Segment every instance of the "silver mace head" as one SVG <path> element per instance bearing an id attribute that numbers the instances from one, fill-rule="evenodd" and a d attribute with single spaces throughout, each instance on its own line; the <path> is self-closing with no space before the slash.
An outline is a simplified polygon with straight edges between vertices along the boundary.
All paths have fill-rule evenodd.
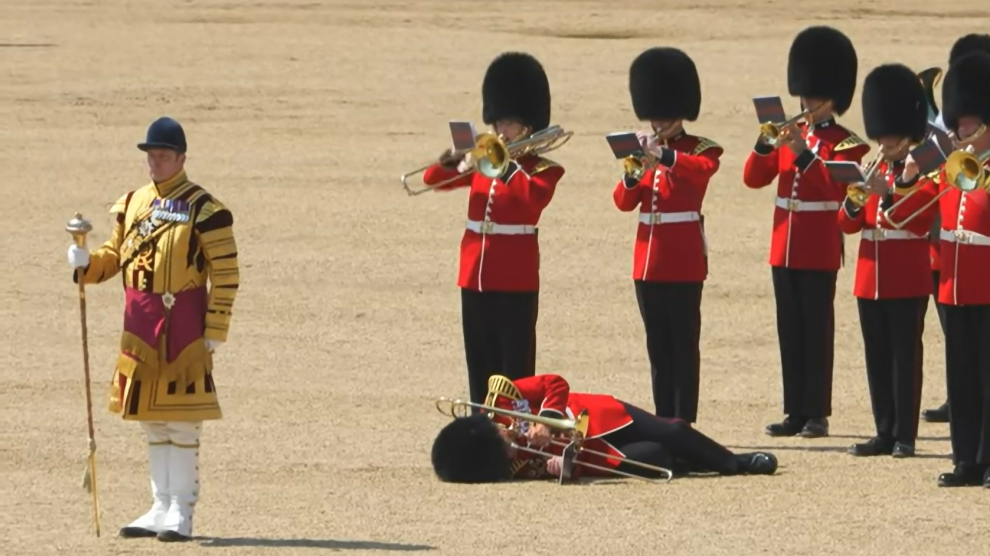
<path id="1" fill-rule="evenodd" d="M 82 246 L 85 242 L 86 235 L 93 230 L 91 223 L 82 217 L 81 213 L 77 212 L 73 218 L 66 225 L 65 230 L 72 235 L 78 245 Z"/>

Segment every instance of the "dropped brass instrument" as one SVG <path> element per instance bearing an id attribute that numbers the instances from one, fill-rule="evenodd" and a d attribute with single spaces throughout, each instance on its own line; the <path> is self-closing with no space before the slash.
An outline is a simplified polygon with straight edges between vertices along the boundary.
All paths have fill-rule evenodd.
<path id="1" fill-rule="evenodd" d="M 669 482 L 673 477 L 672 471 L 664 468 L 628 459 L 624 457 L 587 449 L 583 445 L 585 441 L 589 425 L 589 417 L 586 409 L 574 419 L 560 419 L 540 416 L 452 398 L 441 397 L 436 400 L 436 408 L 440 413 L 455 418 L 469 416 L 471 408 L 480 409 L 490 416 L 498 415 L 511 419 L 513 423 L 508 430 L 516 437 L 523 435 L 517 425 L 519 421 L 541 424 L 560 432 L 567 441 L 551 440 L 551 445 L 563 447 L 563 462 L 560 483 L 570 476 L 570 469 L 576 465 L 607 472 L 617 475 L 652 483 Z M 617 460 L 627 464 L 651 470 L 661 474 L 662 479 L 653 479 L 594 464 L 576 459 L 582 453 Z M 549 459 L 556 456 L 554 454 L 516 444 L 512 444 L 513 448 Z"/>
<path id="2" fill-rule="evenodd" d="M 956 189 L 965 193 L 980 190 L 990 192 L 990 172 L 985 168 L 985 163 L 990 157 L 990 148 L 978 156 L 973 153 L 973 148 L 971 144 L 964 149 L 954 150 L 947 158 L 944 165 L 945 181 L 938 183 L 949 186 L 943 188 L 927 203 L 902 221 L 897 222 L 891 217 L 897 208 L 916 193 L 918 188 L 905 196 L 884 212 L 884 216 L 895 229 L 900 229 L 937 202 L 944 194 L 952 189 Z"/>
<path id="3" fill-rule="evenodd" d="M 454 152 L 452 155 L 457 158 L 470 156 L 471 168 L 447 180 L 415 190 L 406 181 L 411 176 L 424 172 L 436 163 L 436 161 L 400 176 L 403 186 L 409 196 L 415 196 L 453 183 L 476 171 L 489 178 L 494 178 L 502 174 L 511 161 L 528 154 L 539 155 L 558 149 L 569 140 L 574 132 L 566 132 L 559 126 L 555 125 L 516 141 L 507 143 L 502 136 L 498 136 L 493 133 L 481 133 L 476 137 L 474 147 Z"/>

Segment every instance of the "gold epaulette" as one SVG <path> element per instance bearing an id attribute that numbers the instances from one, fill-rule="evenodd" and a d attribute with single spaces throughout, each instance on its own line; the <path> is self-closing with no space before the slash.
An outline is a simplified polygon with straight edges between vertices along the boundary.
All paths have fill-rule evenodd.
<path id="1" fill-rule="evenodd" d="M 111 213 L 122 214 L 126 214 L 126 208 L 128 200 L 130 193 L 123 196 L 116 201 L 112 206 L 109 211 Z"/>
<path id="2" fill-rule="evenodd" d="M 559 166 L 557 163 L 551 160 L 541 157 L 539 162 L 535 165 L 530 175 L 534 175 L 539 173 L 545 170 L 550 168 Z"/>
<path id="3" fill-rule="evenodd" d="M 700 141 L 691 154 L 694 155 L 698 155 L 707 150 L 711 148 L 721 148 L 718 144 L 711 140 L 703 137 L 697 137 Z"/>
<path id="4" fill-rule="evenodd" d="M 847 130 L 849 136 L 838 144 L 836 146 L 833 150 L 835 152 L 851 149 L 866 144 L 862 139 L 852 132 Z"/>
<path id="5" fill-rule="evenodd" d="M 203 205 L 200 209 L 196 217 L 195 223 L 198 224 L 205 221 L 216 213 L 226 209 L 226 207 L 215 198 L 211 196 Z"/>
<path id="6" fill-rule="evenodd" d="M 484 404 L 491 407 L 495 407 L 498 396 L 502 396 L 514 401 L 522 400 L 522 394 L 516 385 L 508 378 L 502 375 L 492 375 L 488 381 L 488 390 Z"/>

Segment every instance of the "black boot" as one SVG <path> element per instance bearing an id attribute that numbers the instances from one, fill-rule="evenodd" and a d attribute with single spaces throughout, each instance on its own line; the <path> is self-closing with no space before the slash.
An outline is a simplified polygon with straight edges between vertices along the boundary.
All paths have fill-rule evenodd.
<path id="1" fill-rule="evenodd" d="M 990 468 L 989 466 L 985 473 L 983 479 L 983 487 L 987 489 L 990 489 Z"/>
<path id="2" fill-rule="evenodd" d="M 961 464 L 957 464 L 952 472 L 948 473 L 942 473 L 937 480 L 940 487 L 982 486 L 985 482 L 987 471 L 975 467 L 971 465 Z"/>
<path id="3" fill-rule="evenodd" d="M 866 442 L 853 445 L 848 451 L 852 455 L 861 457 L 865 457 L 885 455 L 889 455 L 893 454 L 894 440 L 886 437 L 876 436 Z"/>
<path id="4" fill-rule="evenodd" d="M 937 423 L 949 423 L 949 404 L 947 400 L 943 405 L 935 409 L 927 409 L 922 411 L 922 417 L 926 422 Z"/>
<path id="5" fill-rule="evenodd" d="M 819 438 L 829 436 L 829 424 L 827 418 L 822 418 L 818 419 L 809 419 L 799 434 L 802 438 Z"/>
<path id="6" fill-rule="evenodd" d="M 915 449 L 914 445 L 902 442 L 896 442 L 894 446 L 892 456 L 896 458 L 907 458 L 915 456 Z"/>
<path id="7" fill-rule="evenodd" d="M 777 437 L 795 436 L 800 432 L 807 422 L 807 419 L 793 416 L 788 416 L 781 422 L 768 425 L 765 429 L 765 433 L 770 436 Z"/>
<path id="8" fill-rule="evenodd" d="M 771 453 L 767 452 L 754 452 L 756 453 L 737 454 L 736 457 L 738 464 L 739 471 L 746 474 L 769 475 L 774 474 L 778 466 L 777 458 Z"/>

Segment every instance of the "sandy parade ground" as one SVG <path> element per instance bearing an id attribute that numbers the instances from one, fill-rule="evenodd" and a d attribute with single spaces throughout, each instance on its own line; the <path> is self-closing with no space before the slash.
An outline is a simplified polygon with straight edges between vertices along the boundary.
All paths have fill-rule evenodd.
<path id="1" fill-rule="evenodd" d="M 904 62 L 916 70 L 944 65 L 956 37 L 990 27 L 990 6 L 979 0 L 952 2 L 841 0 L 825 3 L 737 0 L 468 2 L 464 1 L 234 1 L 6 0 L 0 3 L 0 158 L 4 176 L 0 220 L 6 286 L 0 289 L 0 394 L 3 554 L 279 554 L 427 552 L 440 554 L 697 555 L 986 555 L 990 523 L 990 497 L 984 489 L 939 489 L 935 477 L 952 468 L 947 425 L 921 423 L 917 459 L 852 458 L 844 450 L 873 434 L 860 328 L 851 286 L 859 237 L 846 238 L 847 264 L 838 277 L 832 436 L 815 440 L 768 438 L 762 427 L 781 417 L 781 381 L 768 253 L 774 188 L 752 191 L 742 184 L 742 165 L 758 134 L 751 97 L 781 94 L 790 113 L 798 109 L 786 86 L 787 51 L 794 34 L 809 24 L 836 25 L 854 40 L 859 56 L 859 81 L 880 62 Z M 562 487 L 552 483 L 457 486 L 438 483 L 429 464 L 430 443 L 447 420 L 432 405 L 438 396 L 467 396 L 456 267 L 466 207 L 463 193 L 407 197 L 397 177 L 434 159 L 449 143 L 447 120 L 481 121 L 481 79 L 490 60 L 504 50 L 526 50 L 543 61 L 553 92 L 553 123 L 576 133 L 566 146 L 548 155 L 567 171 L 539 225 L 542 254 L 538 372 L 564 374 L 578 392 L 605 392 L 651 409 L 646 351 L 630 274 L 636 217 L 616 210 L 610 196 L 621 171 L 602 137 L 611 131 L 639 129 L 626 90 L 628 65 L 641 50 L 658 44 L 682 47 L 698 64 L 704 95 L 701 119 L 688 128 L 726 148 L 704 205 L 711 252 L 703 308 L 700 429 L 736 450 L 772 449 L 782 465 L 776 476 L 689 478 L 662 485 L 613 480 Z M 234 211 L 242 277 L 229 341 L 216 356 L 216 377 L 225 419 L 205 425 L 195 542 L 181 545 L 113 537 L 151 504 L 141 429 L 106 411 L 106 396 L 121 325 L 122 292 L 118 279 L 88 290 L 90 361 L 93 372 L 103 536 L 94 537 L 89 496 L 79 487 L 87 453 L 78 303 L 64 253 L 70 241 L 64 224 L 77 210 L 93 222 L 92 247 L 109 234 L 113 200 L 148 181 L 142 153 L 136 149 L 149 123 L 164 114 L 183 122 L 189 142 L 188 173 Z M 926 320 L 923 407 L 937 407 L 945 398 L 943 339 L 932 304 Z M 841 122 L 862 135 L 859 93 Z"/>

